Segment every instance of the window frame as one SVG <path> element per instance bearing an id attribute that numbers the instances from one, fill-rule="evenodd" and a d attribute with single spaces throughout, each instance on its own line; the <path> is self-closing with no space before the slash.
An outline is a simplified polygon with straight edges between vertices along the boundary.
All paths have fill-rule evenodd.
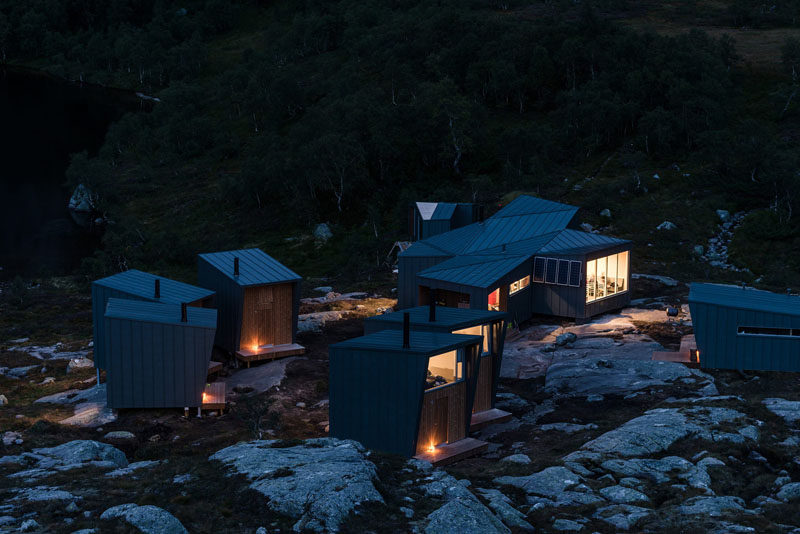
<path id="1" fill-rule="evenodd" d="M 509 284 L 509 297 L 518 293 L 526 289 L 530 286 L 530 275 L 526 275 L 526 276 Z M 516 284 L 520 284 L 518 288 L 512 290 L 512 287 Z M 527 284 L 523 286 L 522 282 L 526 281 L 527 279 Z"/>

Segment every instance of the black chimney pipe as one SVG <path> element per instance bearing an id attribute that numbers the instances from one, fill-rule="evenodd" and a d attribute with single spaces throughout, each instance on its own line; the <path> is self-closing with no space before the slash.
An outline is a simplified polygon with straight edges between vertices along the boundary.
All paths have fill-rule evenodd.
<path id="1" fill-rule="evenodd" d="M 239 259 L 238 257 L 234 257 L 234 276 L 239 276 Z"/>
<path id="2" fill-rule="evenodd" d="M 410 314 L 407 312 L 405 312 L 403 322 L 403 349 L 410 349 Z"/>
<path id="3" fill-rule="evenodd" d="M 160 281 L 159 279 L 155 279 L 154 290 L 154 298 L 156 299 L 160 299 Z"/>
<path id="4" fill-rule="evenodd" d="M 188 322 L 187 313 L 187 304 L 185 303 L 181 303 L 181 322 Z"/>
<path id="5" fill-rule="evenodd" d="M 432 289 L 430 294 L 429 311 L 429 322 L 436 322 L 436 302 L 437 294 L 435 289 Z"/>

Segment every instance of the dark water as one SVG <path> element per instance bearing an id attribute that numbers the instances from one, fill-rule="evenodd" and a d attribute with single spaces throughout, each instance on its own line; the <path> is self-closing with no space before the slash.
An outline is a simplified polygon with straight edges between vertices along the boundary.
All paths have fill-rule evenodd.
<path id="1" fill-rule="evenodd" d="M 135 109 L 135 97 L 126 93 L 92 86 L 82 87 L 33 72 L 0 66 L 0 268 L 0 279 L 7 279 L 19 274 L 24 277 L 65 274 L 74 270 L 99 244 L 99 237 L 91 234 L 73 222 L 67 208 L 71 192 L 65 185 L 65 172 L 71 154 L 86 150 L 94 155 L 100 147 L 110 123 L 119 119 L 126 110 Z"/>

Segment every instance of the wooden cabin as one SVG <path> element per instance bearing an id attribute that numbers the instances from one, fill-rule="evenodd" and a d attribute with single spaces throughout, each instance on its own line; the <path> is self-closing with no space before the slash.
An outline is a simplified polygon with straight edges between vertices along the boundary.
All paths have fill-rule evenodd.
<path id="1" fill-rule="evenodd" d="M 410 308 L 402 313 L 389 313 L 368 318 L 364 322 L 364 333 L 368 335 L 387 329 L 402 330 L 404 313 L 408 313 L 410 318 L 410 327 L 413 332 L 420 331 L 456 334 L 479 335 L 483 338 L 476 391 L 471 411 L 470 431 L 478 430 L 490 424 L 504 422 L 511 418 L 511 413 L 495 408 L 495 402 L 500 372 L 506 331 L 507 314 L 502 312 L 437 306 L 434 298 L 427 307 Z"/>
<path id="2" fill-rule="evenodd" d="M 117 298 L 178 305 L 185 303 L 192 307 L 210 307 L 214 291 L 169 279 L 138 270 L 132 269 L 92 282 L 92 308 L 94 343 L 94 364 L 97 369 L 106 369 L 105 323 L 104 316 L 109 298 Z"/>
<path id="3" fill-rule="evenodd" d="M 413 456 L 441 464 L 482 452 L 487 447 L 487 443 L 468 437 L 472 405 L 478 380 L 481 346 L 484 339 L 480 336 L 423 331 L 411 331 L 407 322 L 404 330 L 388 329 L 332 345 L 329 349 L 330 397 L 330 433 L 333 437 L 357 440 L 367 447 L 409 457 Z"/>
<path id="4" fill-rule="evenodd" d="M 742 286 L 705 283 L 694 283 L 690 285 L 689 303 L 700 367 L 707 368 L 764 371 L 800 371 L 800 295 L 779 294 Z"/>
<path id="5" fill-rule="evenodd" d="M 138 300 L 110 298 L 103 318 L 108 407 L 115 408 L 171 408 L 202 407 L 208 367 L 212 352 L 217 320 L 217 310 L 186 306 L 182 304 L 168 304 Z"/>
<path id="6" fill-rule="evenodd" d="M 483 206 L 470 203 L 430 202 L 416 202 L 413 206 L 411 212 L 411 233 L 415 241 L 424 239 L 459 228 L 479 220 Z"/>
<path id="7" fill-rule="evenodd" d="M 632 245 L 629 241 L 568 228 L 577 213 L 578 208 L 529 196 L 521 196 L 484 221 L 472 224 L 419 241 L 398 255 L 398 296 L 400 309 L 428 304 L 432 290 L 436 290 L 437 300 L 445 306 L 498 310 L 509 313 L 509 320 L 517 324 L 537 314 L 583 319 L 626 306 L 630 301 L 630 252 Z"/>
<path id="8" fill-rule="evenodd" d="M 296 342 L 301 277 L 258 248 L 203 254 L 199 255 L 198 266 L 198 284 L 215 292 L 214 305 L 219 311 L 219 320 L 215 344 L 249 365 L 253 361 L 300 354 L 306 350 Z"/>

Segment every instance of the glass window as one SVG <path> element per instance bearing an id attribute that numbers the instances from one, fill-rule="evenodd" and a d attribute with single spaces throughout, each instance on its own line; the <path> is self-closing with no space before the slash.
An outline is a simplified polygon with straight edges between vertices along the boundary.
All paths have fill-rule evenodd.
<path id="1" fill-rule="evenodd" d="M 618 258 L 618 262 L 617 281 L 618 292 L 626 291 L 628 289 L 627 284 L 628 277 L 629 259 L 629 255 L 628 251 L 617 254 Z"/>
<path id="2" fill-rule="evenodd" d="M 547 258 L 546 262 L 546 266 L 545 279 L 546 283 L 555 284 L 557 279 L 558 260 L 553 258 Z"/>
<path id="3" fill-rule="evenodd" d="M 596 299 L 596 260 L 591 260 L 587 262 L 586 287 L 587 303 Z"/>
<path id="4" fill-rule="evenodd" d="M 607 257 L 607 280 L 606 289 L 607 295 L 611 295 L 616 293 L 617 285 L 617 267 L 618 259 L 616 254 Z"/>
<path id="5" fill-rule="evenodd" d="M 478 335 L 483 336 L 482 351 L 484 353 L 488 353 L 490 344 L 489 333 L 490 331 L 488 325 L 477 325 L 475 326 L 453 331 L 452 333 L 456 334 L 473 335 Z"/>
<path id="6" fill-rule="evenodd" d="M 426 384 L 426 389 L 430 389 L 436 387 L 452 383 L 457 381 L 463 379 L 463 365 L 461 351 L 452 351 L 430 357 L 427 371 Z"/>
<path id="7" fill-rule="evenodd" d="M 575 287 L 580 286 L 581 276 L 581 272 L 582 262 L 578 261 L 570 261 L 570 268 L 569 285 Z"/>
<path id="8" fill-rule="evenodd" d="M 629 253 L 627 251 L 588 261 L 586 269 L 586 303 L 597 299 L 627 291 Z"/>
<path id="9" fill-rule="evenodd" d="M 607 296 L 606 287 L 607 257 L 597 258 L 597 297 L 600 298 Z"/>
<path id="10" fill-rule="evenodd" d="M 569 260 L 559 260 L 558 267 L 558 276 L 557 283 L 560 285 L 567 285 L 569 280 Z"/>
<path id="11" fill-rule="evenodd" d="M 530 282 L 530 276 L 527 276 L 510 284 L 509 290 L 509 294 L 512 295 L 522 290 L 529 286 Z"/>
<path id="12" fill-rule="evenodd" d="M 541 257 L 534 258 L 533 282 L 544 282 L 545 264 L 545 258 Z"/>
<path id="13" fill-rule="evenodd" d="M 500 288 L 496 289 L 488 295 L 488 309 L 494 311 L 500 311 L 499 294 L 499 289 Z"/>

